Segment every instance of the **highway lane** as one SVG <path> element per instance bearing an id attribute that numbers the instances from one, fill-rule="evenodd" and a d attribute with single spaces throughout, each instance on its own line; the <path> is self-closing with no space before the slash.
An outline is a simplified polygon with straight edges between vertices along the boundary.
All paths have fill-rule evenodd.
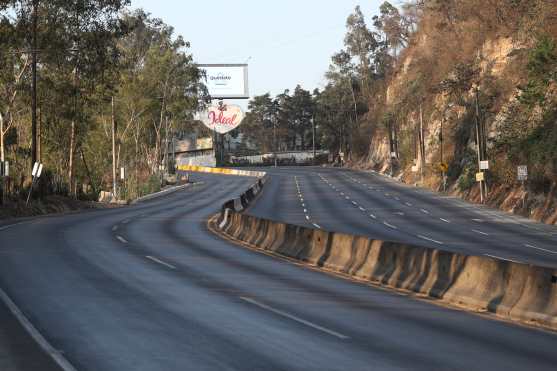
<path id="1" fill-rule="evenodd" d="M 545 225 L 482 206 L 473 205 L 452 197 L 446 197 L 421 189 L 398 183 L 389 178 L 374 173 L 315 167 L 311 168 L 269 168 L 273 176 L 261 198 L 249 211 L 253 215 L 276 219 L 289 220 L 294 223 L 311 227 L 316 225 L 327 230 L 370 236 L 376 238 L 403 242 L 475 255 L 487 255 L 503 259 L 546 266 L 557 267 L 557 227 Z M 267 205 L 286 203 L 299 196 L 293 184 L 299 184 L 308 210 L 312 210 L 311 223 L 304 219 L 303 210 L 299 209 L 296 215 L 273 213 Z"/>
<path id="2" fill-rule="evenodd" d="M 50 342 L 79 370 L 400 370 L 404 369 L 443 370 L 496 370 L 553 369 L 557 361 L 557 334 L 492 320 L 486 317 L 449 309 L 363 284 L 349 281 L 236 246 L 209 233 L 206 228 L 206 218 L 218 210 L 221 203 L 253 183 L 253 179 L 227 176 L 195 175 L 203 184 L 134 207 L 36 219 L 0 231 L 0 284 Z M 280 196 L 272 201 L 289 219 L 310 224 L 301 206 L 297 187 L 288 182 L 282 185 L 296 194 L 285 203 Z M 301 193 L 310 189 L 302 179 Z M 256 202 L 266 205 L 265 196 Z"/>

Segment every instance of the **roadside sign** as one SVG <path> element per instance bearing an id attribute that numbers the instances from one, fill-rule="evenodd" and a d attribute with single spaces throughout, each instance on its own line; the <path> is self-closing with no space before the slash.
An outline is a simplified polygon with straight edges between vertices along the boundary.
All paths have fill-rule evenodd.
<path id="1" fill-rule="evenodd" d="M 125 169 L 126 168 L 122 167 L 120 169 L 120 176 L 121 180 L 125 180 Z"/>
<path id="2" fill-rule="evenodd" d="M 43 167 L 43 164 L 39 164 L 38 171 L 37 169 L 36 177 L 39 178 L 41 176 Z"/>
<path id="3" fill-rule="evenodd" d="M 392 159 L 398 158 L 397 157 L 397 156 L 396 152 L 391 152 L 390 154 Z"/>
<path id="4" fill-rule="evenodd" d="M 476 174 L 476 180 L 477 182 L 481 182 L 485 180 L 484 175 L 484 173 L 483 172 L 479 172 L 477 173 Z"/>
<path id="5" fill-rule="evenodd" d="M 37 162 L 35 162 L 32 170 L 32 176 L 35 177 L 37 173 L 39 167 L 39 163 Z"/>
<path id="6" fill-rule="evenodd" d="M 489 161 L 487 160 L 482 160 L 484 161 L 480 161 L 479 168 L 480 166 L 480 170 L 488 170 L 489 168 Z"/>
<path id="7" fill-rule="evenodd" d="M 439 163 L 439 167 L 440 171 L 445 172 L 449 171 L 448 170 L 448 164 L 441 162 L 443 163 Z"/>
<path id="8" fill-rule="evenodd" d="M 521 165 L 517 167 L 517 173 L 519 182 L 520 181 L 526 181 L 528 176 L 527 166 L 525 165 Z"/>

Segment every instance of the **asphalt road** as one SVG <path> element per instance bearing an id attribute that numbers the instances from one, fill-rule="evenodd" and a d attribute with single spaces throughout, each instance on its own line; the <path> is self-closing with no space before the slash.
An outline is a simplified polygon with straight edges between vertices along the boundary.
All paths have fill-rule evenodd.
<path id="1" fill-rule="evenodd" d="M 254 215 L 327 230 L 369 236 L 380 239 L 398 241 L 474 255 L 486 255 L 502 259 L 545 266 L 557 267 L 557 227 L 546 225 L 479 205 L 474 205 L 453 197 L 447 197 L 422 189 L 402 184 L 377 173 L 315 167 L 299 168 L 271 168 L 267 169 L 272 176 L 259 200 L 248 212 Z"/>
<path id="2" fill-rule="evenodd" d="M 206 228 L 207 217 L 218 210 L 221 203 L 253 183 L 253 179 L 228 176 L 198 175 L 203 184 L 132 207 L 34 219 L 0 230 L 0 285 L 50 343 L 79 370 L 109 371 L 142 370 L 433 370 L 554 370 L 557 363 L 557 334 L 519 326 L 464 312 L 450 309 L 388 291 L 342 279 L 236 246 L 209 233 Z M 274 191 L 291 189 L 292 176 L 275 176 L 256 205 L 277 209 L 278 216 L 306 223 L 305 213 L 296 211 L 301 205 Z M 300 170 L 301 189 L 306 193 L 310 189 L 334 195 L 320 178 Z M 348 213 L 343 225 L 368 222 L 366 218 Z M 325 225 L 345 218 L 337 212 L 336 218 L 318 220 Z M 309 205 L 313 217 L 319 215 L 318 206 Z M 340 184 L 344 174 L 333 177 Z M 354 190 L 360 185 L 347 183 Z"/>

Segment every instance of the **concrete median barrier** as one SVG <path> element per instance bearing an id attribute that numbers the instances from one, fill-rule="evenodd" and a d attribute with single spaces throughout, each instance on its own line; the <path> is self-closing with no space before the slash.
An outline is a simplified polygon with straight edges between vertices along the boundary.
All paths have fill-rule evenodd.
<path id="1" fill-rule="evenodd" d="M 482 256 L 470 256 L 442 250 L 378 240 L 366 237 L 324 231 L 258 218 L 237 212 L 223 204 L 223 212 L 219 218 L 215 218 L 212 228 L 227 237 L 255 248 L 373 283 L 386 287 L 418 294 L 441 301 L 450 305 L 475 311 L 488 312 L 505 319 L 557 330 L 557 273 L 555 269 L 511 262 Z"/>

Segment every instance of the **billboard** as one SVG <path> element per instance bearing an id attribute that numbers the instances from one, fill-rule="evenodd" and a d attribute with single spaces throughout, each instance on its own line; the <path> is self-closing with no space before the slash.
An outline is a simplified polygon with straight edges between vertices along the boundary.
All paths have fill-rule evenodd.
<path id="1" fill-rule="evenodd" d="M 240 125 L 244 117 L 244 114 L 240 106 L 236 105 L 224 104 L 221 101 L 219 105 L 211 105 L 206 112 L 201 114 L 201 120 L 208 128 L 215 131 L 220 134 L 224 134 L 234 129 Z"/>
<path id="2" fill-rule="evenodd" d="M 203 64 L 197 66 L 205 72 L 205 80 L 204 82 L 208 90 L 210 96 L 214 99 L 249 99 L 248 78 L 248 64 Z"/>

